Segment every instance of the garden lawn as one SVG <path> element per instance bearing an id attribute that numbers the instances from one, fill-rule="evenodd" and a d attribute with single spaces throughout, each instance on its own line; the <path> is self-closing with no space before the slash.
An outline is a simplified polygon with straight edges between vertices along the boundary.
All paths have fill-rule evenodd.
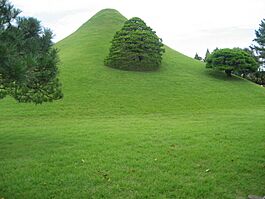
<path id="1" fill-rule="evenodd" d="M 61 53 L 60 78 L 63 84 L 64 100 L 40 105 L 20 104 L 9 98 L 0 101 L 0 198 L 170 198 L 211 198 L 215 199 L 244 198 L 248 195 L 265 195 L 265 89 L 252 83 L 237 77 L 227 78 L 224 73 L 206 70 L 205 65 L 167 47 L 161 69 L 155 72 L 132 72 L 115 70 L 104 66 L 103 61 L 107 55 L 113 35 L 120 29 L 126 19 L 118 11 L 107 9 L 99 12 L 73 34 L 56 44 Z"/>

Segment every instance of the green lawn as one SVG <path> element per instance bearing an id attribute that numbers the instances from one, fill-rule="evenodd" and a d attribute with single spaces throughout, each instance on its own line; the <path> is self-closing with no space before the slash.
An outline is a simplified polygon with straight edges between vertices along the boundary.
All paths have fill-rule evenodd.
<path id="1" fill-rule="evenodd" d="M 221 198 L 246 198 L 248 194 L 265 195 L 265 89 L 239 78 L 228 78 L 222 73 L 207 71 L 203 63 L 187 57 L 167 47 L 161 70 L 148 73 L 120 71 L 103 66 L 103 61 L 107 54 L 111 39 L 115 32 L 122 27 L 125 18 L 113 10 L 103 10 L 96 15 L 76 32 L 57 44 L 60 51 L 61 64 L 60 68 L 65 98 L 61 101 L 41 105 L 19 104 L 8 98 L 0 101 L 0 198 L 131 198 Z"/>

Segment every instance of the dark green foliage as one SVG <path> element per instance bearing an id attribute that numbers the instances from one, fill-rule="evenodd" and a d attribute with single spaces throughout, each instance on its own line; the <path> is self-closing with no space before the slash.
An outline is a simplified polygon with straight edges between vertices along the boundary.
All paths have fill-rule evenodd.
<path id="1" fill-rule="evenodd" d="M 257 70 L 258 66 L 258 64 L 251 54 L 243 50 L 238 48 L 233 48 L 235 49 L 222 49 L 216 50 L 211 54 L 208 57 L 206 61 L 206 68 L 210 68 L 219 70 L 224 71 L 229 76 L 231 76 L 232 72 L 239 72 L 239 71 L 243 72 L 247 71 L 251 71 L 253 72 Z"/>
<path id="2" fill-rule="evenodd" d="M 202 56 L 201 58 L 196 52 L 194 59 L 201 61 L 202 60 Z"/>
<path id="3" fill-rule="evenodd" d="M 248 53 L 258 62 L 259 62 L 259 58 L 256 56 L 255 55 L 254 50 L 251 48 L 244 48 L 243 50 Z"/>
<path id="4" fill-rule="evenodd" d="M 20 11 L 16 9 L 6 0 L 0 0 L 0 98 L 4 98 L 8 94 L 20 102 L 33 102 L 37 104 L 44 102 L 56 100 L 62 98 L 61 85 L 57 77 L 58 73 L 57 63 L 58 63 L 57 49 L 52 48 L 52 33 L 49 29 L 45 29 L 41 27 L 40 23 L 37 19 L 33 18 L 18 17 Z"/>
<path id="5" fill-rule="evenodd" d="M 202 61 L 206 62 L 207 58 L 210 54 L 209 49 L 207 49 L 204 60 Z"/>
<path id="6" fill-rule="evenodd" d="M 112 44 L 108 56 L 105 60 L 105 65 L 113 68 L 125 70 L 140 71 L 152 71 L 157 69 L 160 67 L 162 59 L 162 55 L 165 51 L 163 47 L 162 41 L 150 27 L 146 26 L 145 22 L 139 18 L 135 17 L 127 21 L 126 21 L 122 29 L 116 33 L 112 41 Z"/>
<path id="7" fill-rule="evenodd" d="M 265 64 L 265 20 L 264 18 L 261 22 L 259 29 L 255 31 L 256 37 L 254 40 L 256 43 L 257 44 L 250 47 L 255 50 L 260 60 L 261 64 L 261 66 L 264 66 Z"/>

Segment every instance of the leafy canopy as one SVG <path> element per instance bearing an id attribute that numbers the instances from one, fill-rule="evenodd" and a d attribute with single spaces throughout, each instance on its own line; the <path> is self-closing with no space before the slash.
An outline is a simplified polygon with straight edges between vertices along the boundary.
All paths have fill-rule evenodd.
<path id="1" fill-rule="evenodd" d="M 41 27 L 40 22 L 36 19 L 31 17 L 27 18 L 18 16 L 21 11 L 17 9 L 7 0 L 0 0 L 0 98 L 3 98 L 8 95 L 12 96 L 15 99 L 20 102 L 27 102 L 40 103 L 60 99 L 63 97 L 61 89 L 61 85 L 57 77 L 58 73 L 57 62 L 58 64 L 58 56 L 57 50 L 53 48 L 53 44 L 51 40 L 53 36 L 52 32 L 48 29 Z"/>
<path id="2" fill-rule="evenodd" d="M 158 69 L 160 67 L 162 59 L 162 55 L 165 51 L 163 47 L 162 41 L 151 28 L 146 25 L 144 21 L 139 18 L 135 17 L 127 21 L 126 21 L 122 29 L 116 33 L 111 43 L 109 54 L 105 60 L 105 65 L 113 68 L 125 70 L 140 71 L 150 71 Z"/>
<path id="3" fill-rule="evenodd" d="M 225 48 L 227 49 L 219 49 L 215 50 L 212 54 L 208 55 L 206 62 L 206 68 L 210 68 L 225 71 L 228 76 L 231 76 L 232 72 L 245 71 L 256 71 L 258 67 L 258 64 L 251 54 L 243 50 L 238 48 L 231 49 Z"/>

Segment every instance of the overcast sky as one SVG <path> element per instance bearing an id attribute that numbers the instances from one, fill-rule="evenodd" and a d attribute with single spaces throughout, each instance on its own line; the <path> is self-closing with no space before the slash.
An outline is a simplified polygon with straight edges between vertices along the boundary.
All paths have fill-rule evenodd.
<path id="1" fill-rule="evenodd" d="M 23 11 L 22 15 L 36 17 L 41 20 L 43 25 L 52 29 L 55 34 L 54 42 L 59 41 L 73 32 L 101 9 L 112 8 L 116 9 L 127 18 L 136 16 L 141 18 L 157 32 L 158 36 L 162 38 L 165 44 L 189 56 L 193 57 L 197 51 L 203 58 L 208 47 L 211 51 L 217 47 L 221 48 L 228 47 L 248 47 L 251 43 L 255 36 L 255 31 L 259 26 L 260 22 L 265 16 L 265 0 L 70 0 L 11 0 L 12 3 Z"/>

